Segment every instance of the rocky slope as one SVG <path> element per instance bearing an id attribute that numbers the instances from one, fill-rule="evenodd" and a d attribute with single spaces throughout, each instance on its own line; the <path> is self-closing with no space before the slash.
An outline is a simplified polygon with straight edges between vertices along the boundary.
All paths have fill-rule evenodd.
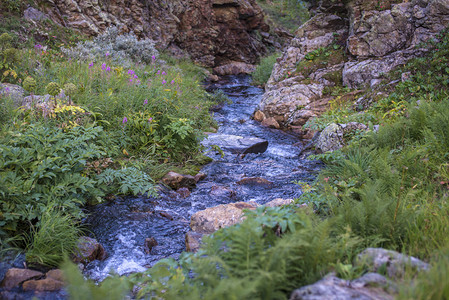
<path id="1" fill-rule="evenodd" d="M 449 24 L 449 0 L 428 0 L 394 1 L 400 3 L 382 2 L 381 6 L 377 1 L 353 0 L 345 5 L 329 0 L 323 0 L 317 14 L 310 20 L 299 28 L 289 47 L 275 65 L 259 108 L 267 118 L 274 118 L 281 126 L 301 129 L 308 119 L 321 113 L 335 96 L 329 95 L 333 88 L 345 86 L 352 89 L 380 84 L 383 75 L 412 58 L 421 55 L 425 50 L 419 47 L 420 43 L 434 37 Z M 356 99 L 357 91 L 342 96 Z"/>
<path id="2" fill-rule="evenodd" d="M 219 75 L 231 73 L 249 72 L 259 57 L 267 51 L 267 47 L 280 46 L 269 33 L 270 28 L 264 21 L 264 17 L 261 9 L 254 0 L 189 0 L 185 1 L 145 0 L 50 0 L 41 2 L 40 8 L 56 22 L 64 26 L 70 27 L 92 36 L 101 33 L 109 26 L 120 26 L 124 32 L 132 31 L 140 37 L 150 38 L 156 41 L 159 48 L 168 50 L 174 54 L 180 56 L 187 54 L 194 60 L 204 66 L 214 68 Z"/>

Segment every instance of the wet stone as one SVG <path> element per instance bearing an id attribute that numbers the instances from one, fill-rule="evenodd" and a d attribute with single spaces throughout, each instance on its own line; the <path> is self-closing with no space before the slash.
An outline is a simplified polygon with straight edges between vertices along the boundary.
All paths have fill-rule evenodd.
<path id="1" fill-rule="evenodd" d="M 176 192 L 183 198 L 187 198 L 190 194 L 190 190 L 188 188 L 184 187 L 183 188 L 179 188 Z"/>
<path id="2" fill-rule="evenodd" d="M 273 183 L 270 181 L 266 179 L 258 177 L 246 177 L 248 178 L 244 178 L 237 182 L 237 184 L 242 185 L 256 186 L 267 187 L 267 188 L 272 187 Z"/>
<path id="3" fill-rule="evenodd" d="M 205 235 L 197 232 L 190 231 L 188 232 L 187 232 L 185 237 L 186 251 L 191 252 L 196 252 L 200 248 L 202 239 L 202 237 Z"/>
<path id="4" fill-rule="evenodd" d="M 7 272 L 3 280 L 0 285 L 2 288 L 9 289 L 16 287 L 23 282 L 30 279 L 42 277 L 43 273 L 29 269 L 10 268 Z"/>
<path id="5" fill-rule="evenodd" d="M 175 190 L 184 187 L 191 189 L 195 187 L 196 186 L 196 182 L 194 177 L 190 175 L 185 175 L 174 172 L 170 171 L 172 172 L 167 173 L 162 180 L 163 183 Z"/>
<path id="6" fill-rule="evenodd" d="M 151 238 L 146 238 L 144 244 L 144 249 L 146 254 L 150 254 L 153 248 L 154 247 L 158 245 L 158 243 L 154 237 L 149 237 Z"/>
<path id="7" fill-rule="evenodd" d="M 44 278 L 46 279 L 36 280 L 31 280 L 24 282 L 22 288 L 26 291 L 57 291 L 63 288 L 64 284 L 62 281 L 56 280 L 52 278 Z"/>
<path id="8" fill-rule="evenodd" d="M 102 245 L 98 241 L 94 239 L 89 237 L 84 236 L 79 238 L 78 244 L 75 250 L 73 260 L 76 263 L 82 263 L 86 264 L 92 261 L 97 260 L 104 260 L 107 256 L 106 252 Z"/>
<path id="9" fill-rule="evenodd" d="M 201 172 L 197 174 L 197 176 L 196 174 L 194 178 L 197 183 L 200 181 L 204 180 L 207 176 L 207 175 Z"/>
<path id="10" fill-rule="evenodd" d="M 205 147 L 215 145 L 219 147 L 223 150 L 226 150 L 232 153 L 242 154 L 253 153 L 262 153 L 266 151 L 268 146 L 268 141 L 260 138 L 254 137 L 246 137 L 234 135 L 224 134 L 210 134 L 202 143 Z"/>

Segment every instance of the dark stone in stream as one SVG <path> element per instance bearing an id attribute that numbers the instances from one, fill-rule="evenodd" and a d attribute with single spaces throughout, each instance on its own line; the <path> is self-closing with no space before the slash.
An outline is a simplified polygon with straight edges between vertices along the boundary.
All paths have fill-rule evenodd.
<path id="1" fill-rule="evenodd" d="M 229 152 L 234 153 L 241 154 L 252 153 L 262 153 L 266 151 L 268 146 L 268 141 L 260 138 L 254 137 L 244 137 L 235 135 L 221 134 L 211 134 L 201 143 L 205 146 L 210 146 L 215 145 L 219 147 L 223 150 L 231 151 Z"/>
<path id="2" fill-rule="evenodd" d="M 161 216 L 170 220 L 174 220 L 173 215 L 172 217 L 169 213 L 165 212 L 161 211 L 163 212 L 159 212 L 160 216 Z"/>
<path id="3" fill-rule="evenodd" d="M 210 195 L 216 197 L 220 197 L 235 198 L 237 194 L 236 193 L 235 191 L 229 188 L 228 187 L 215 185 L 216 186 L 212 186 L 210 191 L 209 194 Z"/>
<path id="4" fill-rule="evenodd" d="M 241 185 L 260 186 L 269 188 L 272 187 L 273 183 L 270 181 L 266 179 L 258 177 L 246 177 L 248 178 L 244 178 L 237 182 L 237 184 Z"/>
<path id="5" fill-rule="evenodd" d="M 187 198 L 190 194 L 190 190 L 188 188 L 184 187 L 180 188 L 176 191 L 182 198 Z"/>
<path id="6" fill-rule="evenodd" d="M 194 177 L 190 175 L 185 175 L 176 173 L 171 171 L 172 172 L 167 173 L 162 180 L 163 183 L 175 190 L 184 187 L 191 189 L 195 187 L 196 186 L 196 182 Z"/>
<path id="7" fill-rule="evenodd" d="M 150 254 L 153 247 L 157 246 L 158 244 L 158 243 L 154 237 L 149 237 L 151 238 L 146 238 L 144 244 L 144 249 L 146 254 Z"/>
<path id="8" fill-rule="evenodd" d="M 194 178 L 197 183 L 202 180 L 203 180 L 208 176 L 205 174 L 200 172 L 199 174 L 198 172 L 197 176 L 196 174 Z"/>
<path id="9" fill-rule="evenodd" d="M 105 250 L 103 246 L 96 240 L 89 237 L 83 236 L 79 238 L 78 244 L 74 252 L 73 262 L 86 264 L 92 261 L 97 260 L 102 260 L 106 259 L 107 255 Z"/>

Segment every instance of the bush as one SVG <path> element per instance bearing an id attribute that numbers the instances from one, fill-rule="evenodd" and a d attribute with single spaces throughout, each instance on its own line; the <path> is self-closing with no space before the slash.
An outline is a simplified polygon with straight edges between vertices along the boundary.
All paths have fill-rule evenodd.
<path id="1" fill-rule="evenodd" d="M 259 64 L 260 65 L 257 65 L 256 69 L 252 74 L 253 84 L 260 85 L 264 85 L 269 79 L 271 75 L 273 67 L 276 62 L 276 59 L 280 56 L 278 55 L 280 54 L 276 53 L 269 56 L 262 58 Z"/>
<path id="2" fill-rule="evenodd" d="M 108 58 L 117 63 L 128 66 L 132 66 L 132 62 L 140 62 L 150 64 L 156 61 L 159 55 L 158 51 L 155 48 L 155 41 L 148 39 L 144 39 L 138 40 L 136 36 L 132 33 L 126 34 L 120 34 L 120 29 L 116 27 L 111 27 L 106 30 L 106 32 L 96 37 L 91 41 L 87 41 L 78 43 L 77 46 L 69 49 L 61 48 L 63 53 L 72 58 L 87 61 L 95 61 L 95 60 Z"/>

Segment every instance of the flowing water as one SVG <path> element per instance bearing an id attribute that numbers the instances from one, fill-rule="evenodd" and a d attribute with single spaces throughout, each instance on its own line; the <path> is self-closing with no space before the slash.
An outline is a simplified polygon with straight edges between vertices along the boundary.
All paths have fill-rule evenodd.
<path id="1" fill-rule="evenodd" d="M 162 258 L 171 257 L 176 258 L 185 248 L 185 233 L 189 231 L 189 222 L 191 215 L 198 211 L 217 205 L 241 201 L 253 201 L 263 204 L 276 198 L 297 198 L 301 193 L 300 187 L 292 182 L 300 180 L 305 181 L 312 180 L 319 167 L 318 163 L 300 158 L 301 148 L 296 137 L 278 130 L 269 129 L 250 119 L 262 96 L 264 90 L 250 85 L 250 78 L 246 76 L 231 76 L 208 88 L 213 89 L 222 89 L 232 101 L 214 114 L 219 126 L 218 133 L 262 138 L 270 142 L 266 152 L 259 154 L 248 154 L 244 156 L 225 152 L 224 157 L 214 152 L 207 153 L 214 161 L 201 169 L 208 177 L 200 181 L 188 197 L 184 198 L 172 191 L 163 191 L 159 198 L 122 198 L 94 207 L 88 221 L 92 233 L 105 248 L 109 257 L 104 261 L 94 261 L 85 268 L 85 275 L 95 280 L 103 280 L 111 271 L 121 275 L 146 270 Z M 240 185 L 235 183 L 245 177 L 260 177 L 273 182 L 268 185 Z M 147 254 L 144 248 L 144 240 L 153 237 L 159 243 Z"/>

